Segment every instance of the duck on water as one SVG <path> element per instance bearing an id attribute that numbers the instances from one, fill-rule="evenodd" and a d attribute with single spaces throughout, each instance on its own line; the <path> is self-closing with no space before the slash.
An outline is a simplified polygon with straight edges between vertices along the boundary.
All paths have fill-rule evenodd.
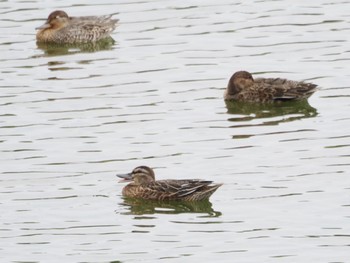
<path id="1" fill-rule="evenodd" d="M 294 101 L 304 100 L 310 97 L 317 89 L 317 85 L 300 81 L 295 81 L 279 78 L 258 78 L 254 79 L 250 73 L 246 71 L 239 71 L 234 73 L 230 79 L 223 98 L 228 101 L 236 101 L 245 102 L 262 103 L 280 101 Z"/>
<path id="2" fill-rule="evenodd" d="M 116 175 L 121 178 L 122 178 L 126 181 L 133 181 L 125 186 L 122 191 L 123 196 L 131 198 L 138 198 L 150 200 L 157 200 L 162 201 L 166 200 L 189 201 L 199 201 L 206 200 L 223 184 L 215 184 L 211 181 L 195 179 L 191 179 L 175 180 L 171 179 L 163 180 L 155 180 L 154 170 L 146 166 L 138 166 L 130 173 L 122 175 Z"/>
<path id="3" fill-rule="evenodd" d="M 38 31 L 36 35 L 37 42 L 63 44 L 74 44 L 95 42 L 110 37 L 110 34 L 113 32 L 117 25 L 118 19 L 111 19 L 112 15 L 96 16 L 69 17 L 65 11 L 57 10 L 50 14 L 44 24 L 36 28 Z"/>

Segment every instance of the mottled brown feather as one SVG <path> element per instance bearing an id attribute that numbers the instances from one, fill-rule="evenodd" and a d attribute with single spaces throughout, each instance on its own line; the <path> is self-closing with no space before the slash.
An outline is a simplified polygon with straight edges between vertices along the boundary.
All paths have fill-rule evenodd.
<path id="1" fill-rule="evenodd" d="M 118 19 L 111 19 L 112 15 L 96 16 L 70 17 L 63 11 L 58 10 L 51 13 L 46 22 L 41 28 L 40 26 L 36 36 L 38 42 L 48 42 L 66 44 L 95 42 L 103 39 L 109 37 L 117 25 Z"/>
<path id="2" fill-rule="evenodd" d="M 309 98 L 317 89 L 317 85 L 310 83 L 301 82 L 278 78 L 258 78 L 254 80 L 251 74 L 245 71 L 239 71 L 234 73 L 230 79 L 224 96 L 225 100 L 233 100 L 245 102 L 254 102 L 261 103 L 277 101 L 292 100 L 301 100 Z"/>
<path id="3" fill-rule="evenodd" d="M 122 194 L 126 197 L 147 199 L 150 200 L 171 200 L 194 201 L 198 201 L 207 199 L 223 184 L 215 184 L 211 181 L 190 179 L 186 180 L 160 180 L 156 181 L 152 176 L 153 170 L 150 168 L 145 166 L 141 166 L 134 169 L 130 176 L 134 181 L 123 188 Z"/>

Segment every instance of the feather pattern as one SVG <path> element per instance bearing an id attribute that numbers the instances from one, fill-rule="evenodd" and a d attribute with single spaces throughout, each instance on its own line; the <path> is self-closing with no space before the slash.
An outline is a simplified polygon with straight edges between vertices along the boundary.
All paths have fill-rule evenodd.
<path id="1" fill-rule="evenodd" d="M 232 100 L 250 102 L 256 102 L 261 103 L 278 101 L 295 100 L 301 100 L 309 98 L 317 89 L 317 85 L 310 83 L 301 82 L 278 78 L 260 78 L 254 79 L 250 73 L 245 71 L 239 71 L 232 75 L 224 96 L 225 100 Z"/>
<path id="2" fill-rule="evenodd" d="M 127 197 L 155 200 L 171 200 L 198 201 L 208 199 L 222 184 L 215 184 L 211 181 L 194 179 L 182 180 L 160 180 L 156 181 L 154 178 L 154 173 L 152 169 L 146 166 L 139 166 L 134 169 L 129 178 L 133 180 L 133 181 L 123 188 L 122 194 Z M 125 178 L 125 176 L 119 176 Z"/>
<path id="3" fill-rule="evenodd" d="M 95 42 L 108 37 L 113 32 L 117 25 L 118 19 L 111 19 L 112 15 L 94 16 L 70 17 L 63 11 L 54 11 L 49 16 L 45 24 L 38 28 L 37 38 L 38 42 L 49 42 L 65 44 L 84 43 Z"/>

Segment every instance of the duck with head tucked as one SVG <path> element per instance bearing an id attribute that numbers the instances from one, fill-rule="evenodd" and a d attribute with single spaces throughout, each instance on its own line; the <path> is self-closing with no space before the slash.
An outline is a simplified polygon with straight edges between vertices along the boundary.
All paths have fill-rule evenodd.
<path id="1" fill-rule="evenodd" d="M 317 85 L 310 83 L 301 82 L 278 78 L 258 78 L 254 79 L 250 73 L 246 71 L 238 71 L 233 74 L 229 81 L 228 86 L 225 92 L 224 97 L 225 100 L 239 101 L 244 102 L 263 103 L 279 101 L 294 101 L 308 99 L 317 89 Z"/>
<path id="2" fill-rule="evenodd" d="M 155 180 L 154 170 L 146 166 L 138 166 L 130 173 L 122 175 L 116 175 L 119 177 L 127 181 L 133 181 L 125 186 L 122 191 L 123 196 L 131 198 L 138 198 L 150 200 L 156 200 L 163 201 L 167 200 L 188 201 L 197 201 L 206 200 L 223 184 L 215 184 L 211 181 L 192 179 L 174 180 L 170 179 L 166 180 Z"/>
<path id="3" fill-rule="evenodd" d="M 118 19 L 111 19 L 112 15 L 98 16 L 69 17 L 65 11 L 58 10 L 51 13 L 48 17 L 45 23 L 42 26 L 35 28 L 39 30 L 36 35 L 37 42 L 64 44 L 74 44 L 95 42 L 110 37 L 110 35 L 117 26 Z"/>

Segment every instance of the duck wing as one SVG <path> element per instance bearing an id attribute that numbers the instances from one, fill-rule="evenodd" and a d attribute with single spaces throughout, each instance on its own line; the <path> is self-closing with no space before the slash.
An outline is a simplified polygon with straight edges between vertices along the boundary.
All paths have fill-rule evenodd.
<path id="1" fill-rule="evenodd" d="M 115 14 L 108 14 L 110 15 L 92 16 L 88 16 L 70 17 L 71 24 L 72 23 L 79 23 L 83 21 L 83 22 L 87 23 L 87 22 L 95 24 L 99 24 L 110 23 L 116 24 L 119 20 L 120 19 L 112 19 L 112 16 Z"/>
<path id="2" fill-rule="evenodd" d="M 259 78 L 255 80 L 255 85 L 258 86 L 260 91 L 269 94 L 273 100 L 299 100 L 306 99 L 312 95 L 317 89 L 317 85 L 315 84 L 289 80 L 285 79 L 277 78 Z"/>
<path id="3" fill-rule="evenodd" d="M 98 16 L 100 17 L 92 16 L 88 16 L 84 17 L 72 17 L 69 24 L 60 32 L 62 34 L 68 38 L 70 42 L 92 42 L 109 37 L 116 27 L 117 19 L 110 19 L 110 16 Z"/>
<path id="4" fill-rule="evenodd" d="M 144 192 L 147 192 L 147 195 L 159 200 L 172 199 L 176 200 L 177 199 L 186 199 L 186 197 L 190 196 L 199 191 L 205 190 L 213 183 L 212 181 L 198 180 L 161 180 L 150 183 L 145 186 L 142 186 Z"/>

